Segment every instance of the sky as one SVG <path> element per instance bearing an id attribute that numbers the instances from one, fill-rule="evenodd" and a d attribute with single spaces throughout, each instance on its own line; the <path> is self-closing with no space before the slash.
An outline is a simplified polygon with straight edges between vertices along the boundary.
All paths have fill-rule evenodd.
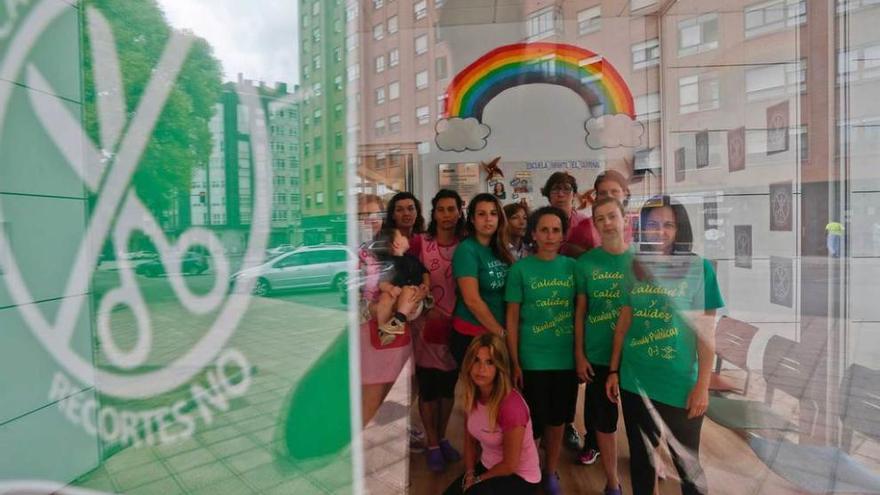
<path id="1" fill-rule="evenodd" d="M 279 82 L 285 82 L 292 86 L 299 81 L 297 0 L 157 0 L 170 23 L 174 28 L 188 29 L 206 40 L 213 47 L 215 56 L 221 61 L 224 72 L 224 80 L 235 81 L 240 71 L 247 79 L 265 82 L 270 85 Z"/>

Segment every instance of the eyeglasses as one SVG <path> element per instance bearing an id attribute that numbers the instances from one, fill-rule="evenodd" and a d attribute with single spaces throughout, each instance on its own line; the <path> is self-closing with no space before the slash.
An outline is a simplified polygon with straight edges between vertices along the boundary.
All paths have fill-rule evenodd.
<path id="1" fill-rule="evenodd" d="M 556 185 L 550 189 L 551 194 L 552 193 L 557 193 L 568 194 L 573 192 L 573 187 L 569 185 Z"/>
<path id="2" fill-rule="evenodd" d="M 381 212 L 373 212 L 371 213 L 359 213 L 358 216 L 359 220 L 378 220 L 382 219 L 382 215 L 383 216 Z"/>

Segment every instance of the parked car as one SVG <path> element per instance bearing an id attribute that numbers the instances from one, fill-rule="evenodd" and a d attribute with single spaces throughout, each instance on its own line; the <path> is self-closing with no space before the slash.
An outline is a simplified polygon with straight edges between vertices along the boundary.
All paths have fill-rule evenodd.
<path id="1" fill-rule="evenodd" d="M 230 277 L 230 286 L 238 280 L 246 277 L 255 279 L 253 290 L 254 295 L 267 295 L 273 291 L 300 288 L 309 288 L 328 287 L 338 290 L 347 284 L 348 274 L 348 262 L 355 257 L 345 245 L 320 245 L 299 248 L 292 252 L 286 253 L 267 261 L 261 265 L 240 271 Z"/>
<path id="2" fill-rule="evenodd" d="M 208 268 L 208 264 L 207 259 L 203 255 L 195 253 L 188 253 L 178 260 L 176 259 L 170 260 L 173 266 L 179 266 L 182 273 L 188 275 L 197 275 L 205 272 Z M 143 262 L 136 267 L 136 273 L 149 277 L 154 277 L 165 274 L 165 267 L 159 258 Z"/>

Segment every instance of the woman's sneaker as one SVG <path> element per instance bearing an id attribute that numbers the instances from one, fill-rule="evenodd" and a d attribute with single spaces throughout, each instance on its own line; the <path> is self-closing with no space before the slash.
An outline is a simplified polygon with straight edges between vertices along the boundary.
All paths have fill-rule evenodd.
<path id="1" fill-rule="evenodd" d="M 445 470 L 446 465 L 443 453 L 440 447 L 428 447 L 426 454 L 426 462 L 429 470 L 435 473 L 439 473 Z"/>
<path id="2" fill-rule="evenodd" d="M 451 445 L 447 439 L 444 439 L 439 442 L 439 447 L 442 452 L 444 460 L 448 463 L 453 463 L 457 462 L 461 460 L 461 456 L 459 452 Z"/>
<path id="3" fill-rule="evenodd" d="M 597 460 L 600 454 L 598 450 L 585 448 L 580 451 L 577 456 L 577 463 L 584 465 L 590 465 L 594 464 Z"/>
<path id="4" fill-rule="evenodd" d="M 542 476 L 542 484 L 546 495 L 562 495 L 561 485 L 558 473 L 554 473 L 544 472 Z"/>

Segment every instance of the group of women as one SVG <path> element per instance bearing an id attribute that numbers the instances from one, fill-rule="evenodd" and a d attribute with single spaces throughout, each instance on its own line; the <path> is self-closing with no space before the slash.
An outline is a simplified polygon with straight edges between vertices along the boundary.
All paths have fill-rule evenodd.
<path id="1" fill-rule="evenodd" d="M 693 237 L 686 208 L 667 196 L 653 197 L 634 215 L 625 208 L 630 195 L 625 177 L 609 170 L 595 179 L 590 217 L 573 206 L 578 194 L 575 177 L 563 172 L 552 174 L 542 191 L 550 204 L 529 213 L 523 205 L 503 206 L 492 193 L 477 194 L 466 207 L 456 192 L 442 189 L 432 200 L 430 224 L 424 233 L 419 200 L 409 193 L 399 193 L 391 199 L 383 217 L 380 198 L 361 195 L 359 209 L 367 230 L 392 226 L 411 238 L 411 251 L 429 272 L 434 305 L 425 315 L 407 324 L 410 330 L 385 346 L 377 341 L 375 320 L 370 309 L 376 281 L 383 276 L 370 253 L 370 242 L 362 245 L 361 258 L 364 274 L 361 349 L 364 423 L 374 415 L 411 352 L 414 356 L 420 411 L 427 441 L 427 467 L 436 473 L 463 458 L 464 474 L 447 488 L 446 494 L 535 493 L 540 485 L 548 495 L 562 493 L 558 470 L 565 427 L 574 420 L 579 383 L 585 383 L 584 420 L 587 430 L 601 456 L 607 494 L 623 493 L 617 467 L 617 424 L 622 409 L 630 455 L 631 492 L 650 495 L 657 488 L 656 449 L 665 438 L 686 494 L 708 492 L 699 460 L 700 428 L 708 403 L 708 386 L 714 352 L 715 310 L 723 305 L 712 265 L 692 252 Z M 445 437 L 458 381 L 466 419 L 460 454 Z M 633 221 L 638 222 L 638 251 L 633 243 Z"/>

